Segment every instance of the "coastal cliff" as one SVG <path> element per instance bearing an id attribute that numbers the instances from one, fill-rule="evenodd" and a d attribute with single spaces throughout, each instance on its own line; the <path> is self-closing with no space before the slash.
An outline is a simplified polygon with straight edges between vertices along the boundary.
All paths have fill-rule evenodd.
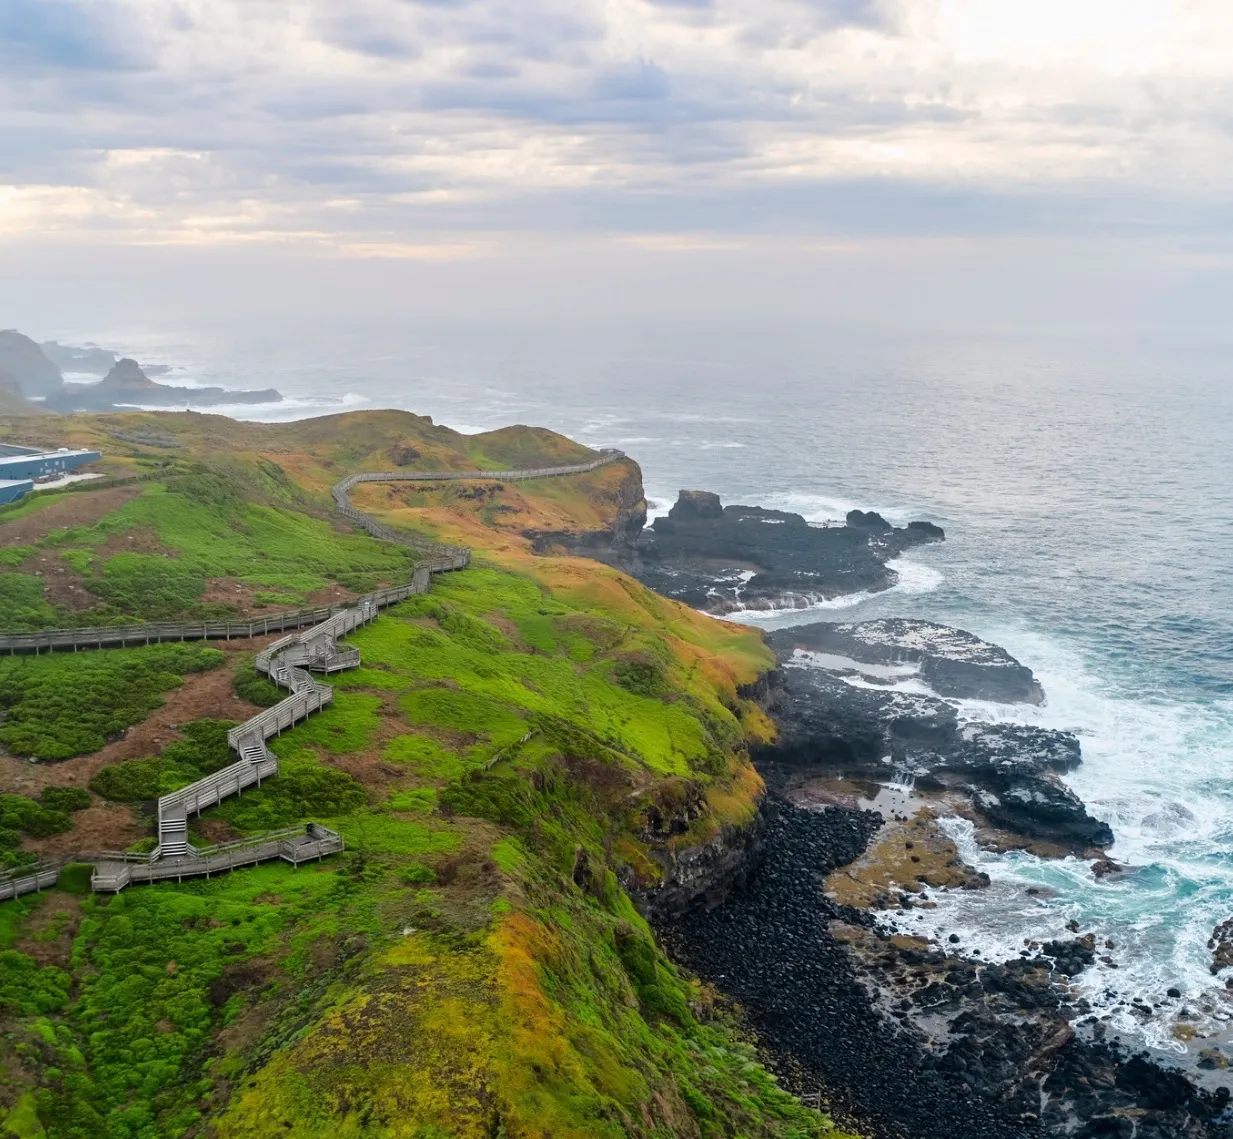
<path id="1" fill-rule="evenodd" d="M 348 635 L 361 666 L 330 677 L 332 704 L 273 741 L 279 774 L 193 819 L 190 842 L 225 843 L 315 818 L 345 837 L 346 851 L 297 870 L 279 863 L 97 896 L 70 865 L 54 890 L 1 903 L 0 1128 L 22 1137 L 393 1134 L 461 1136 L 837 1136 L 834 1125 L 775 1084 L 730 1005 L 666 958 L 638 908 L 665 914 L 720 895 L 755 834 L 763 789 L 748 750 L 771 731 L 761 707 L 741 693 L 774 663 L 757 633 L 716 623 L 593 561 L 535 554 L 525 531 L 612 532 L 642 501 L 637 466 L 625 459 L 581 475 L 544 482 L 453 481 L 355 487 L 353 503 L 403 532 L 472 546 L 471 564 Z M 586 463 L 595 454 L 559 436 L 524 428 L 465 437 L 406 413 L 366 413 L 292 425 L 239 424 L 214 416 L 153 414 L 40 419 L 47 432 L 104 449 L 111 476 L 102 490 L 50 493 L 0 517 L 0 608 L 6 630 L 244 616 L 341 601 L 407 578 L 415 551 L 355 532 L 331 514 L 328 488 L 352 470 L 451 470 Z M 228 763 L 226 729 L 279 696 L 250 663 L 261 638 L 5 658 L 0 674 L 4 857 L 13 865 L 97 848 L 144 850 L 152 835 L 147 803 Z"/>

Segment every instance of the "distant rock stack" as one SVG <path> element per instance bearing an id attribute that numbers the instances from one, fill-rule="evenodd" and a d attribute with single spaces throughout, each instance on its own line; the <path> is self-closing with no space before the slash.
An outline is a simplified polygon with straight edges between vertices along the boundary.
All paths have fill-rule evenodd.
<path id="1" fill-rule="evenodd" d="M 43 352 L 37 343 L 28 337 L 14 330 L 0 331 L 0 371 L 9 374 L 19 385 L 21 395 L 27 398 L 52 396 L 63 390 L 64 382 L 60 370 Z"/>

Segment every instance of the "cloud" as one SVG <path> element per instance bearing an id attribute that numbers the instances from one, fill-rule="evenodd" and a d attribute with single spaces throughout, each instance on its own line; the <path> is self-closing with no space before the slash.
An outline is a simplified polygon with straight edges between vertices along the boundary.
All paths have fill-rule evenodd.
<path id="1" fill-rule="evenodd" d="M 0 64 L 26 71 L 42 68 L 93 70 L 123 70 L 138 67 L 148 62 L 139 24 L 129 6 L 112 0 L 5 0 L 0 6 Z"/>
<path id="2" fill-rule="evenodd" d="M 434 232 L 573 229 L 634 235 L 699 233 L 702 244 L 798 230 L 819 241 L 852 233 L 1038 231 L 1043 221 L 1132 232 L 1136 215 L 1152 226 L 1216 225 L 1233 184 L 1233 138 L 1226 109 L 1233 82 L 1233 13 L 1222 0 L 1193 0 L 1181 9 L 1157 0 L 891 0 L 463 0 L 182 0 L 0 0 L 0 176 L 10 215 L 37 230 L 42 210 L 51 229 L 119 241 L 157 234 L 324 235 L 324 247 L 430 248 Z"/>
<path id="3" fill-rule="evenodd" d="M 671 85 L 668 75 L 661 67 L 646 61 L 636 61 L 631 63 L 614 65 L 604 69 L 594 79 L 594 92 L 597 99 L 618 101 L 639 100 L 663 100 L 670 94 Z"/>

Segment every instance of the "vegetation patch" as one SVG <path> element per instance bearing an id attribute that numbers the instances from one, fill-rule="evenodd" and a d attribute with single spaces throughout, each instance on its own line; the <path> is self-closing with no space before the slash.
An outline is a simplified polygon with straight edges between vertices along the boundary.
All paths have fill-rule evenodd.
<path id="1" fill-rule="evenodd" d="M 240 664 L 235 672 L 234 689 L 237 696 L 251 704 L 263 708 L 272 707 L 286 697 L 287 693 L 282 690 L 266 676 L 256 670 L 250 658 Z"/>
<path id="2" fill-rule="evenodd" d="M 347 815 L 364 805 L 368 799 L 363 785 L 347 773 L 322 764 L 311 752 L 298 751 L 281 758 L 277 777 L 264 782 L 260 788 L 247 791 L 240 797 L 228 800 L 210 813 L 225 819 L 239 830 L 256 833 L 304 821 L 327 820 Z"/>
<path id="3" fill-rule="evenodd" d="M 236 757 L 228 745 L 227 734 L 234 721 L 203 719 L 181 726 L 183 739 L 167 745 L 158 756 L 134 759 L 102 767 L 90 780 L 90 789 L 105 799 L 116 801 L 140 801 L 154 799 L 174 791 L 235 762 Z"/>
<path id="4" fill-rule="evenodd" d="M 165 644 L 147 647 L 0 659 L 0 708 L 6 713 L 0 727 L 0 742 L 13 754 L 55 761 L 99 750 L 107 740 L 139 722 L 162 703 L 162 693 L 179 686 L 185 674 L 210 670 L 224 660 L 221 651 L 200 645 Z"/>
<path id="5" fill-rule="evenodd" d="M 72 813 L 90 805 L 90 795 L 83 788 L 47 787 L 37 800 L 18 794 L 0 794 L 0 868 L 11 868 L 35 861 L 35 856 L 21 851 L 22 836 L 40 838 L 66 832 L 72 828 Z"/>

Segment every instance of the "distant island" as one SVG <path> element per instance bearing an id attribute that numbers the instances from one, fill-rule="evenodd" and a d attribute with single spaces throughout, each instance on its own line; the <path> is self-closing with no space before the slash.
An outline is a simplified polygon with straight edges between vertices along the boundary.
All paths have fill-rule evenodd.
<path id="1" fill-rule="evenodd" d="M 161 384 L 149 377 L 168 373 L 167 365 L 141 365 L 136 361 L 95 345 L 73 347 L 50 341 L 40 344 L 16 330 L 0 331 L 0 410 L 5 414 L 67 413 L 80 411 L 105 412 L 136 406 L 171 407 L 184 406 L 205 407 L 236 403 L 250 404 L 280 402 L 283 396 L 274 388 L 232 391 L 219 387 L 194 388 Z M 96 383 L 65 382 L 65 371 L 104 377 Z"/>

